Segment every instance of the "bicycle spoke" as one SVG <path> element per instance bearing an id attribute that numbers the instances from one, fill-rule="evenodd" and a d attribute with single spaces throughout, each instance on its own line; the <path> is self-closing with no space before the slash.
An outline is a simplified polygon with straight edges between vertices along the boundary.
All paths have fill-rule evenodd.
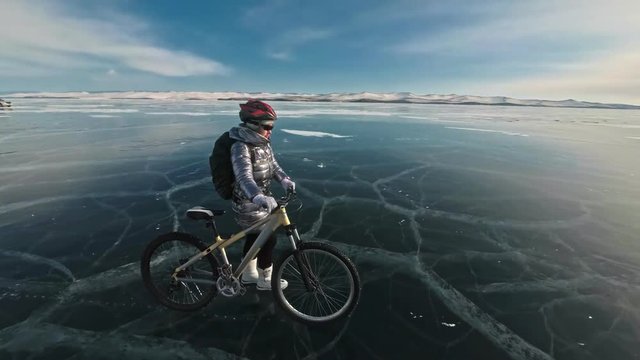
<path id="1" fill-rule="evenodd" d="M 335 295 L 331 297 L 334 298 L 335 298 L 334 296 L 338 295 L 342 295 L 344 300 L 348 299 L 348 292 L 340 292 L 334 289 L 330 288 L 327 288 L 323 290 L 326 292 L 333 292 Z M 332 295 L 326 294 L 329 296 L 331 296 Z"/>
<path id="2" fill-rule="evenodd" d="M 327 313 L 325 310 L 324 305 L 323 307 L 322 295 L 320 292 L 316 292 L 315 295 L 316 303 L 317 301 L 319 311 L 321 315 L 323 315 Z"/>
<path id="3" fill-rule="evenodd" d="M 325 277 L 323 277 L 321 278 L 325 281 L 322 282 L 333 281 L 337 279 L 344 280 L 344 275 L 335 275 L 337 276 Z"/>
<path id="4" fill-rule="evenodd" d="M 313 245 L 305 245 L 285 259 L 277 269 L 277 278 L 286 278 L 290 285 L 285 289 L 279 289 L 276 293 L 281 305 L 295 317 L 314 323 L 329 321 L 340 318 L 351 312 L 358 298 L 359 284 L 357 273 L 350 262 L 333 247 L 319 243 L 313 243 Z"/>
<path id="5" fill-rule="evenodd" d="M 323 292 L 320 292 L 320 297 L 327 301 L 324 301 L 324 302 L 326 306 L 330 311 L 331 312 L 327 312 L 327 314 L 331 314 L 333 311 L 331 302 Z"/>
<path id="6" fill-rule="evenodd" d="M 334 297 L 328 294 L 324 291 L 321 291 L 322 296 L 327 300 L 327 303 L 333 305 L 337 307 L 336 311 L 337 310 L 343 305 L 341 305 L 341 301 L 339 301 Z"/>
<path id="7" fill-rule="evenodd" d="M 331 266 L 329 270 L 327 271 L 327 275 L 332 274 L 333 270 L 338 268 L 340 265 L 334 262 Z"/>
<path id="8" fill-rule="evenodd" d="M 294 270 L 293 271 L 295 271 L 295 275 L 292 271 L 290 272 L 288 272 L 287 275 L 288 276 L 294 277 L 298 279 L 302 279 L 302 275 L 295 267 L 291 266 L 290 268 Z"/>
<path id="9" fill-rule="evenodd" d="M 298 296 L 292 299 L 292 302 L 295 303 L 300 304 L 301 308 L 307 302 L 309 295 L 310 294 L 306 293 L 303 292 Z"/>
<path id="10" fill-rule="evenodd" d="M 217 292 L 214 282 L 217 276 L 217 265 L 211 257 L 204 257 L 186 267 L 182 268 L 191 258 L 202 251 L 193 242 L 186 234 L 165 234 L 166 239 L 160 242 L 154 250 L 146 257 L 147 271 L 146 283 L 165 305 L 175 309 L 193 310 L 205 305 Z M 171 285 L 174 281 L 173 276 L 177 276 L 178 280 L 175 284 Z M 176 273 L 177 268 L 182 269 Z"/>
<path id="11" fill-rule="evenodd" d="M 194 274 L 197 274 L 212 278 L 214 276 L 213 272 L 199 269 L 195 269 L 191 272 Z"/>
<path id="12" fill-rule="evenodd" d="M 337 312 L 343 305 L 342 301 L 339 301 L 325 292 L 323 291 L 322 293 L 323 297 L 327 300 L 327 304 L 329 308 L 330 308 L 332 312 Z"/>
<path id="13" fill-rule="evenodd" d="M 305 254 L 301 255 L 302 264 L 311 279 L 316 279 L 319 289 L 310 294 L 304 292 L 300 294 L 292 292 L 293 288 L 297 288 L 295 281 L 303 280 L 303 277 L 299 270 L 293 266 L 294 261 L 291 261 L 285 272 L 292 275 L 295 270 L 296 276 L 289 283 L 291 288 L 289 291 L 290 301 L 298 306 L 302 309 L 308 308 L 309 314 L 323 316 L 337 312 L 342 306 L 344 300 L 348 298 L 344 296 L 337 297 L 328 295 L 323 289 L 327 280 L 324 275 L 335 273 L 339 266 L 335 261 L 332 262 L 316 254 Z M 340 279 L 344 279 L 344 276 L 335 275 L 328 278 L 329 281 Z M 339 292 L 331 289 L 336 295 L 343 295 Z M 289 271 L 289 267 L 294 271 Z"/>
<path id="14" fill-rule="evenodd" d="M 200 288 L 196 282 L 194 282 L 193 285 L 200 296 L 203 296 L 203 293 Z"/>

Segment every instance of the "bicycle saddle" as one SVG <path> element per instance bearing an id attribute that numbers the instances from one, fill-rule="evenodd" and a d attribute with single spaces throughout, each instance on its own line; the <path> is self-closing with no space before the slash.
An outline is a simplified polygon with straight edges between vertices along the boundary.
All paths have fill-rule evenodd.
<path id="1" fill-rule="evenodd" d="M 195 220 L 212 220 L 214 216 L 219 216 L 225 214 L 225 210 L 210 210 L 200 206 L 197 206 L 187 210 L 186 215 L 189 218 Z"/>

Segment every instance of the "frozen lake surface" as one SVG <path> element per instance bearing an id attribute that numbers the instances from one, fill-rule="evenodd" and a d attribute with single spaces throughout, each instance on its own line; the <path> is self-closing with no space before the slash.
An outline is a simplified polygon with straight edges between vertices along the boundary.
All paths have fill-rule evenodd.
<path id="1" fill-rule="evenodd" d="M 640 111 L 630 110 L 438 105 L 272 102 L 280 116 L 271 140 L 279 162 L 297 183 L 303 208 L 289 211 L 305 239 L 327 241 L 348 253 L 358 267 L 363 283 L 362 300 L 351 318 L 329 327 L 307 327 L 288 319 L 275 305 L 270 294 L 251 290 L 240 299 L 218 298 L 198 313 L 178 313 L 158 306 L 142 286 L 138 269 L 142 248 L 156 236 L 175 229 L 190 231 L 209 242 L 207 229 L 184 218 L 184 210 L 197 205 L 230 210 L 229 204 L 216 197 L 209 177 L 208 157 L 216 137 L 237 123 L 238 102 L 119 100 L 18 99 L 12 111 L 0 111 L 0 309 L 0 359 L 190 359 L 243 358 L 258 359 L 337 358 L 360 359 L 640 359 Z M 237 231 L 230 213 L 218 219 L 218 226 L 228 233 Z M 239 262 L 239 248 L 229 252 L 233 263 Z"/>

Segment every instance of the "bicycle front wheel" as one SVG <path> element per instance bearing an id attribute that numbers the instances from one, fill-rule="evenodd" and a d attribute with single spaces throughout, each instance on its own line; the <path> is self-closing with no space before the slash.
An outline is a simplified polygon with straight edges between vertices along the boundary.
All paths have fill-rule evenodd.
<path id="1" fill-rule="evenodd" d="M 190 234 L 175 232 L 161 235 L 150 243 L 145 249 L 141 261 L 141 274 L 145 285 L 158 301 L 164 305 L 175 310 L 190 311 L 196 310 L 206 305 L 217 293 L 216 281 L 218 277 L 218 263 L 212 254 L 206 255 L 178 273 L 176 279 L 173 276 L 175 269 L 184 264 L 191 258 L 207 248 L 200 240 Z"/>
<path id="2" fill-rule="evenodd" d="M 324 243 L 315 242 L 301 243 L 299 248 L 288 253 L 276 264 L 272 282 L 274 297 L 284 311 L 289 315 L 303 322 L 311 324 L 317 324 L 335 321 L 350 315 L 359 300 L 360 288 L 360 280 L 356 269 L 351 260 L 334 247 Z M 282 288 L 280 279 L 285 279 L 288 283 L 286 289 Z"/>

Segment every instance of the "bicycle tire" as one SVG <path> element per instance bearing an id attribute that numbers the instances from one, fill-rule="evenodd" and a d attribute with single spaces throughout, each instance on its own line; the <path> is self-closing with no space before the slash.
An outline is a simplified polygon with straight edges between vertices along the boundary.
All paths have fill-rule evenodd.
<path id="1" fill-rule="evenodd" d="M 217 294 L 217 288 L 215 283 L 198 286 L 198 282 L 177 282 L 172 279 L 174 269 L 185 262 L 189 258 L 207 248 L 198 238 L 190 234 L 177 232 L 171 232 L 159 236 L 148 244 L 143 253 L 141 261 L 141 275 L 145 286 L 160 303 L 171 309 L 183 311 L 195 311 L 207 305 Z M 218 277 L 218 263 L 213 254 L 209 254 L 184 270 L 183 276 L 193 279 L 193 275 L 202 280 L 215 282 Z M 173 293 L 178 289 L 182 289 L 185 293 L 182 298 L 186 301 L 181 302 Z M 151 273 L 159 270 L 158 277 Z M 168 243 L 174 242 L 173 247 Z M 164 246 L 169 244 L 168 249 Z"/>
<path id="2" fill-rule="evenodd" d="M 280 259 L 276 265 L 272 279 L 272 291 L 276 301 L 285 313 L 299 321 L 309 324 L 325 324 L 339 320 L 351 315 L 358 302 L 360 294 L 360 279 L 356 267 L 348 257 L 343 254 L 336 248 L 326 243 L 314 242 L 307 242 L 300 245 L 297 250 L 291 250 Z M 307 288 L 301 274 L 300 267 L 296 258 L 296 253 L 300 255 L 299 259 L 306 259 L 307 264 L 316 280 L 318 289 L 311 290 Z M 312 306 L 308 309 L 302 309 L 312 295 L 318 301 L 318 293 L 321 300 L 327 300 L 326 306 L 328 310 L 326 314 L 316 314 Z M 332 276 L 324 277 L 322 269 L 322 261 L 331 263 L 329 270 L 336 267 L 344 273 L 338 276 Z M 340 285 L 345 285 L 348 289 L 346 296 L 335 289 L 330 289 L 327 285 L 329 280 Z M 287 289 L 282 289 L 280 278 L 285 277 L 288 283 Z M 318 311 L 324 312 L 323 306 L 319 304 Z M 344 297 L 344 304 L 335 302 Z"/>

